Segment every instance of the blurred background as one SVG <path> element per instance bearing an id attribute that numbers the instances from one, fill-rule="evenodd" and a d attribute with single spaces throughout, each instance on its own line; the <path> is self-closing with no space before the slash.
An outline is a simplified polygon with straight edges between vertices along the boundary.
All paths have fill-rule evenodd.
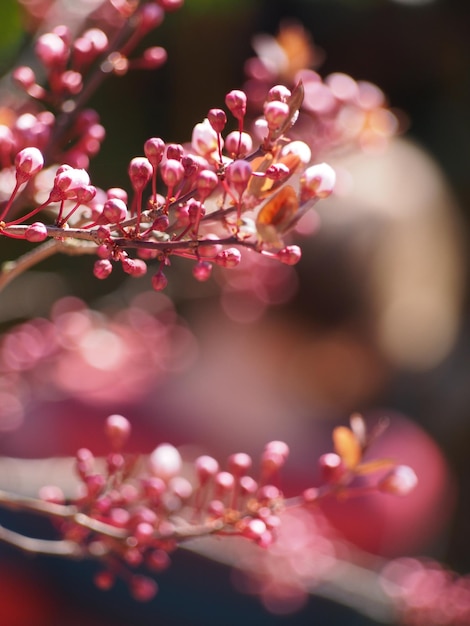
<path id="1" fill-rule="evenodd" d="M 157 384 L 142 376 L 142 397 L 99 398 L 85 402 L 73 385 L 63 383 L 58 402 L 40 396 L 19 429 L 0 435 L 1 454 L 21 457 L 69 454 L 92 438 L 99 453 L 105 448 L 99 419 L 107 413 L 122 411 L 140 425 L 133 445 L 149 445 L 148 432 L 182 445 L 195 444 L 217 455 L 233 452 L 235 446 L 255 453 L 267 438 L 286 438 L 294 451 L 287 487 L 294 491 L 309 484 L 317 455 L 329 450 L 332 426 L 345 422 L 352 411 L 362 411 L 371 421 L 382 415 L 391 416 L 394 425 L 382 448 L 417 466 L 423 488 L 413 502 L 394 501 L 376 509 L 369 503 L 343 511 L 329 511 L 332 522 L 361 546 L 383 555 L 430 554 L 462 573 L 470 571 L 470 545 L 467 531 L 470 521 L 468 446 L 470 442 L 470 313 L 467 287 L 470 180 L 470 4 L 465 0 L 190 0 L 182 10 L 166 17 L 164 24 L 144 42 L 166 47 L 169 61 L 158 73 L 136 72 L 107 81 L 89 103 L 100 112 L 108 136 L 90 169 L 93 182 L 103 188 L 127 184 L 127 165 L 150 135 L 184 143 L 210 107 L 223 107 L 225 92 L 245 84 L 244 61 L 253 56 L 252 38 L 259 33 L 276 34 L 283 20 L 298 20 L 310 34 L 323 57 L 318 73 L 345 72 L 357 79 L 375 82 L 385 93 L 407 133 L 393 141 L 386 153 L 333 155 L 331 161 L 351 184 L 320 207 L 321 228 L 311 240 L 304 239 L 305 254 L 293 280 L 300 286 L 291 300 L 262 315 L 242 314 L 220 295 L 222 283 L 195 284 L 184 265 L 173 264 L 168 293 L 185 322 L 177 344 L 186 358 L 184 372 L 170 365 Z M 290 617 L 269 615 L 256 600 L 233 591 L 228 570 L 182 553 L 161 580 L 162 594 L 148 606 L 135 605 L 121 588 L 111 595 L 95 591 L 91 582 L 93 567 L 36 559 L 25 576 L 24 558 L 2 547 L 9 566 L 1 572 L 2 597 L 35 592 L 32 615 L 5 622 L 5 626 L 37 624 L 155 624 L 189 624 L 350 624 L 364 626 L 379 622 L 333 602 L 314 598 L 302 612 Z M 56 299 L 73 294 L 97 308 L 113 311 L 138 299 L 147 301 L 145 281 L 129 281 L 117 273 L 105 282 L 90 279 L 91 259 L 62 258 L 50 260 L 9 287 L 0 300 L 0 322 L 4 329 L 30 316 L 47 315 Z M 0 7 L 1 67 L 6 71 L 11 60 L 28 45 L 17 3 L 8 1 Z M 148 310 L 174 310 L 168 302 L 158 300 Z M 2 259 L 17 253 L 9 241 Z M 37 576 L 43 576 L 45 590 L 38 592 Z M 37 431 L 55 433 L 41 438 Z"/>

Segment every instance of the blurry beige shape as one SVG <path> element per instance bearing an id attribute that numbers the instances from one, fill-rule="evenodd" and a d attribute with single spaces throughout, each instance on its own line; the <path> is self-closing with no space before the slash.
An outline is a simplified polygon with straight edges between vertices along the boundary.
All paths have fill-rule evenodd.
<path id="1" fill-rule="evenodd" d="M 339 185 L 338 194 L 325 203 L 322 213 L 323 228 L 328 232 L 352 222 L 378 221 L 377 240 L 374 244 L 370 261 L 370 277 L 364 277 L 370 284 L 370 293 L 375 310 L 374 323 L 378 346 L 394 366 L 415 369 L 426 369 L 437 365 L 448 353 L 454 343 L 458 329 L 464 281 L 463 264 L 463 244 L 456 202 L 439 168 L 423 150 L 407 140 L 395 139 L 382 154 L 356 154 L 342 158 L 340 162 L 332 163 L 341 171 L 343 167 L 347 173 L 345 189 Z"/>

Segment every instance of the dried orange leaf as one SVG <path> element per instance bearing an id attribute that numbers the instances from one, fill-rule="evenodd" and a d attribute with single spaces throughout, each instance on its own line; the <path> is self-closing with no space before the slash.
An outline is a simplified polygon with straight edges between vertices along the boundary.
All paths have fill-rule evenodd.
<path id="1" fill-rule="evenodd" d="M 396 465 L 396 461 L 392 459 L 388 458 L 378 459 L 362 463 L 356 466 L 354 470 L 355 474 L 359 475 L 363 475 L 375 472 L 381 470 L 390 468 Z"/>
<path id="2" fill-rule="evenodd" d="M 257 231 L 262 241 L 276 245 L 283 245 L 278 235 L 285 232 L 288 227 L 293 221 L 298 210 L 298 201 L 297 194 L 292 186 L 286 185 L 269 200 L 265 204 L 259 212 L 256 221 L 256 225 Z"/>
<path id="3" fill-rule="evenodd" d="M 335 452 L 339 455 L 349 470 L 355 468 L 361 460 L 362 456 L 362 449 L 360 444 L 354 433 L 348 427 L 340 426 L 333 430 L 333 440 Z"/>

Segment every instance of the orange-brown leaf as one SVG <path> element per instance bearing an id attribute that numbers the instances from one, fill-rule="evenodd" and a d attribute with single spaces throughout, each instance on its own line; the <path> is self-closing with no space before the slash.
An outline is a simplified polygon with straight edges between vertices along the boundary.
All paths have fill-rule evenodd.
<path id="1" fill-rule="evenodd" d="M 373 460 L 357 465 L 354 470 L 355 474 L 359 475 L 363 475 L 372 473 L 381 470 L 390 468 L 396 465 L 396 461 L 392 459 L 388 458 L 379 459 Z"/>
<path id="2" fill-rule="evenodd" d="M 362 456 L 362 451 L 360 443 L 352 431 L 348 428 L 344 426 L 339 426 L 333 430 L 333 438 L 334 448 L 336 452 L 341 458 L 345 464 L 349 469 L 353 469 L 360 463 Z"/>

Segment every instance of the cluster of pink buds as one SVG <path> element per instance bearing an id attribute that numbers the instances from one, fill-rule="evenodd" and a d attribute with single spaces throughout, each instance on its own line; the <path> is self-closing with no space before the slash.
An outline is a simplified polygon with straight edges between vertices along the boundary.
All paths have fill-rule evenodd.
<path id="1" fill-rule="evenodd" d="M 50 551 L 65 556 L 85 557 L 97 560 L 101 565 L 94 582 L 100 589 L 110 589 L 117 576 L 125 580 L 135 598 L 142 601 L 150 600 L 157 592 L 157 582 L 146 573 L 159 573 L 170 565 L 171 554 L 178 546 L 195 538 L 212 536 L 244 538 L 262 548 L 274 547 L 273 556 L 261 557 L 255 552 L 253 557 L 266 565 L 274 560 L 285 561 L 285 575 L 299 557 L 297 548 L 308 549 L 309 561 L 320 560 L 333 535 L 328 534 L 321 541 L 316 508 L 311 506 L 321 498 L 356 495 L 351 475 L 364 475 L 394 465 L 388 460 L 360 462 L 359 458 L 374 436 L 366 438 L 364 422 L 358 415 L 352 417 L 351 428 L 339 427 L 334 432 L 335 453 L 325 455 L 319 459 L 323 472 L 323 484 L 293 498 L 285 499 L 282 492 L 280 474 L 289 454 L 288 445 L 282 441 L 272 441 L 265 446 L 255 467 L 251 457 L 243 452 L 229 455 L 224 468 L 212 457 L 205 454 L 185 463 L 178 449 L 168 443 L 159 444 L 146 458 L 124 452 L 124 447 L 131 434 L 131 425 L 123 415 L 113 414 L 106 419 L 105 430 L 111 450 L 104 458 L 96 458 L 89 448 L 80 448 L 75 455 L 75 471 L 79 481 L 77 496 L 68 500 L 58 486 L 50 485 L 40 489 L 40 500 L 10 498 L 2 491 L 0 501 L 3 506 L 23 507 L 27 510 L 49 516 L 54 522 L 61 539 L 49 541 Z M 411 469 L 395 466 L 393 488 L 389 489 L 391 473 L 385 475 L 373 488 L 402 495 L 410 492 L 416 483 Z M 299 513 L 305 520 L 306 530 L 293 535 L 290 528 L 296 526 Z M 303 578 L 291 573 L 289 586 L 300 588 Z M 268 578 L 273 582 L 269 566 L 264 575 L 264 588 L 268 597 L 273 594 L 265 589 Z M 15 534 L 15 545 L 22 546 L 21 539 Z M 42 552 L 48 543 L 39 539 Z M 28 549 L 33 549 L 35 540 L 29 540 Z M 284 538 L 276 549 L 278 537 Z M 293 539 L 297 549 L 291 549 Z"/>
<path id="2" fill-rule="evenodd" d="M 335 185 L 335 172 L 325 163 L 311 165 L 311 151 L 306 142 L 289 140 L 289 132 L 296 119 L 303 97 L 303 88 L 300 82 L 293 91 L 280 86 L 271 92 L 257 130 L 260 139 L 245 130 L 247 98 L 244 92 L 233 89 L 224 100 L 238 129 L 224 133 L 229 121 L 223 109 L 211 109 L 205 120 L 194 127 L 191 143 L 187 145 L 168 143 L 157 137 L 148 139 L 143 147 L 144 155 L 135 157 L 129 163 L 128 173 L 133 193 L 131 199 L 123 188 L 117 187 L 103 191 L 93 186 L 85 169 L 63 164 L 55 170 L 51 189 L 44 188 L 40 173 L 43 163 L 42 155 L 36 147 L 24 148 L 15 158 L 16 184 L 0 215 L 2 234 L 35 242 L 54 237 L 61 251 L 67 251 L 67 241 L 74 240 L 73 253 L 81 248 L 88 253 L 92 247 L 99 258 L 94 265 L 94 276 L 99 279 L 107 279 L 117 262 L 129 276 L 140 277 L 147 272 L 148 263 L 154 261 L 157 266 L 150 282 L 157 292 L 167 285 L 165 270 L 174 255 L 193 260 L 193 276 L 199 281 L 205 281 L 211 276 L 213 265 L 232 269 L 240 263 L 242 250 L 246 248 L 291 266 L 300 260 L 300 248 L 284 243 L 285 236 L 317 201 L 329 197 Z M 28 181 L 35 187 L 39 204 L 22 216 L 10 218 L 18 194 Z M 53 225 L 42 222 L 24 223 L 46 208 L 56 213 Z"/>

